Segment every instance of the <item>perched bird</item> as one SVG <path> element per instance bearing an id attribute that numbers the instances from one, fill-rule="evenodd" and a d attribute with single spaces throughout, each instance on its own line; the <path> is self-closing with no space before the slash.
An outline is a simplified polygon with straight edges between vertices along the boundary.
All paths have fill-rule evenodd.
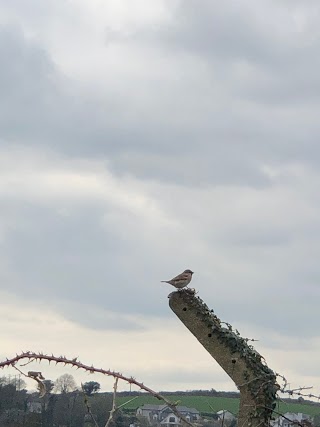
<path id="1" fill-rule="evenodd" d="M 175 287 L 179 289 L 186 287 L 190 282 L 192 278 L 192 276 L 194 272 L 188 269 L 182 273 L 170 280 L 166 281 L 160 281 L 162 282 L 170 284 Z"/>

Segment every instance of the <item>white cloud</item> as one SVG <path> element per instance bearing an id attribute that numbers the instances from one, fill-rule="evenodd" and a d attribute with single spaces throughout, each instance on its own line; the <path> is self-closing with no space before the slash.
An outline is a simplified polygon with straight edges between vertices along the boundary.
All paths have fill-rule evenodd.
<path id="1" fill-rule="evenodd" d="M 26 150 L 22 147 L 7 151 L 2 151 L 0 159 L 1 173 L 0 194 L 2 198 L 13 200 L 33 202 L 37 204 L 62 205 L 66 207 L 71 207 L 78 204 L 89 203 L 104 203 L 119 211 L 123 211 L 159 225 L 163 224 L 170 226 L 170 220 L 160 208 L 158 201 L 147 195 L 140 189 L 135 179 L 129 177 L 119 178 L 113 176 L 101 162 L 66 161 L 55 156 L 52 160 L 49 153 L 40 155 L 32 150 Z"/>
<path id="2" fill-rule="evenodd" d="M 155 389 L 169 389 L 174 390 L 177 386 L 183 389 L 202 388 L 207 388 L 219 378 L 220 384 L 232 387 L 231 381 L 227 379 L 226 375 L 221 374 L 219 367 L 213 365 L 210 356 L 199 346 L 194 345 L 194 338 L 175 321 L 140 316 L 137 320 L 143 325 L 144 329 L 139 331 L 105 331 L 82 327 L 66 319 L 50 309 L 48 305 L 38 304 L 31 301 L 27 303 L 2 292 L 1 299 L 2 348 L 1 359 L 9 358 L 22 351 L 30 351 L 41 352 L 58 356 L 63 355 L 71 359 L 77 356 L 82 363 L 119 371 L 128 376 L 133 376 L 138 380 Z M 44 362 L 39 365 L 28 365 L 28 370 L 40 369 L 47 378 L 54 379 L 66 371 L 72 373 L 78 381 L 88 381 L 89 374 L 73 370 L 58 365 L 49 367 L 48 363 Z M 95 375 L 94 379 L 110 390 L 110 381 L 105 380 L 104 376 Z M 189 349 L 183 353 L 175 351 L 177 347 Z M 190 369 L 196 358 L 198 361 L 196 370 Z M 108 322 L 108 313 L 101 321 Z M 122 384 L 122 389 L 128 389 L 128 385 Z"/>
<path id="3" fill-rule="evenodd" d="M 13 357 L 22 351 L 32 351 L 65 356 L 70 359 L 76 357 L 84 363 L 100 368 L 116 370 L 127 376 L 133 376 L 138 380 L 156 390 L 216 389 L 236 390 L 232 382 L 211 357 L 185 328 L 173 318 L 167 320 L 142 316 L 135 318 L 144 328 L 140 330 L 100 330 L 80 326 L 51 310 L 49 304 L 39 304 L 33 301 L 26 302 L 7 293 L 1 292 L 0 317 L 2 328 L 2 344 L 1 359 Z M 302 385 L 314 387 L 313 393 L 317 393 L 317 388 L 319 373 L 318 364 L 319 338 L 314 339 L 288 338 L 280 334 L 246 324 L 241 327 L 242 331 L 252 339 L 260 335 L 258 342 L 252 343 L 265 358 L 270 367 L 290 380 L 291 387 Z M 73 375 L 78 383 L 93 380 L 100 382 L 105 390 L 111 391 L 112 381 L 98 374 L 92 375 L 68 367 L 51 365 L 46 362 L 28 365 L 27 370 L 41 370 L 46 378 L 54 379 L 66 371 Z M 102 322 L 107 322 L 114 314 L 105 312 Z M 16 375 L 16 370 L 3 370 L 3 375 Z M 120 389 L 126 390 L 130 387 L 123 382 Z M 34 384 L 27 379 L 28 387 L 35 388 Z M 303 363 L 307 358 L 308 367 Z"/>

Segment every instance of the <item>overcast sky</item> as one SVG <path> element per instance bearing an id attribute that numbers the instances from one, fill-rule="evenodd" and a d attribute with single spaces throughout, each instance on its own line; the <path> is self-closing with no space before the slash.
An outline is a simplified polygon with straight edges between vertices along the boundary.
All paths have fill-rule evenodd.
<path id="1" fill-rule="evenodd" d="M 82 362 L 122 371 L 157 390 L 200 389 L 234 390 L 233 384 L 168 307 L 170 286 L 159 282 L 190 268 L 195 272 L 192 284 L 201 297 L 222 320 L 232 323 L 243 335 L 260 340 L 255 344 L 272 369 L 286 376 L 292 386 L 314 386 L 314 393 L 320 393 L 319 334 L 320 271 L 320 143 L 320 5 L 318 1 L 268 0 L 219 1 L 207 0 L 0 0 L 0 318 L 1 360 L 25 349 L 79 357 Z M 41 369 L 49 379 L 70 371 L 42 365 Z M 111 390 L 111 384 L 97 375 L 95 379 Z M 74 374 L 78 382 L 88 380 L 88 375 Z"/>

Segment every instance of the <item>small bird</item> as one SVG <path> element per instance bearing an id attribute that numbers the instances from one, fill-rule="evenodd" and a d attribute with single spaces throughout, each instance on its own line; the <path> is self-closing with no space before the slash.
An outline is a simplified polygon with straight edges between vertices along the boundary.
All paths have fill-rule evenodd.
<path id="1" fill-rule="evenodd" d="M 160 281 L 162 282 L 170 284 L 175 287 L 179 289 L 186 287 L 190 282 L 192 278 L 192 276 L 194 272 L 188 269 L 182 273 L 170 280 L 166 281 Z"/>

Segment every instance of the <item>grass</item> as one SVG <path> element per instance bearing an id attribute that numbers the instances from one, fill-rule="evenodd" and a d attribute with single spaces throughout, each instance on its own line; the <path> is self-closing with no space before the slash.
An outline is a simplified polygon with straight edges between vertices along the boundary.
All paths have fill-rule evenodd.
<path id="1" fill-rule="evenodd" d="M 239 399 L 235 398 L 200 396 L 184 396 L 172 395 L 170 396 L 166 395 L 166 398 L 173 402 L 179 401 L 179 405 L 195 408 L 201 413 L 217 412 L 222 409 L 227 410 L 234 414 L 237 414 L 239 407 Z M 309 403 L 294 403 L 278 402 L 275 411 L 282 413 L 291 412 L 296 413 L 301 412 L 312 416 L 320 414 L 320 405 L 313 405 Z M 162 404 L 164 403 L 149 395 L 143 395 L 138 397 L 124 406 L 124 409 L 136 410 L 140 406 L 144 404 Z M 122 404 L 130 400 L 130 397 L 117 397 L 117 403 L 118 405 Z"/>

